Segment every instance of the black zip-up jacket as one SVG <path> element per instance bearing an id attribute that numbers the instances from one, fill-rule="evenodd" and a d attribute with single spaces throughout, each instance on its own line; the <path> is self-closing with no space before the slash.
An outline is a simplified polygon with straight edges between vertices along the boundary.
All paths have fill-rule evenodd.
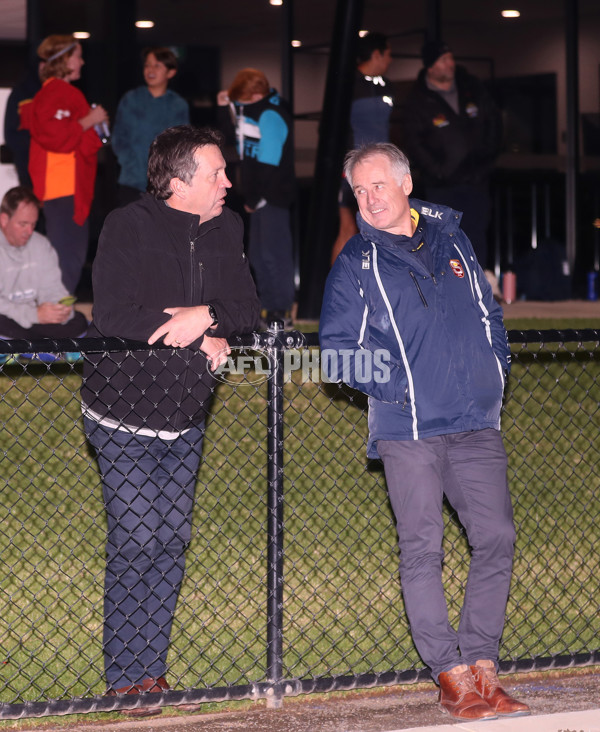
<path id="1" fill-rule="evenodd" d="M 175 210 L 147 193 L 139 201 L 110 213 L 103 227 L 93 268 L 94 303 L 91 336 L 120 337 L 143 341 L 171 317 L 163 312 L 164 308 L 213 305 L 219 324 L 210 332 L 212 336 L 225 338 L 251 331 L 257 327 L 260 307 L 242 243 L 243 227 L 239 216 L 225 207 L 219 216 L 204 223 L 199 223 L 199 216 Z M 216 380 L 209 370 L 205 354 L 198 350 L 202 337 L 186 349 L 147 351 L 89 355 L 86 359 L 82 389 L 82 404 L 97 416 L 110 419 L 127 426 L 179 432 L 203 421 Z"/>
<path id="2" fill-rule="evenodd" d="M 500 147 L 502 131 L 500 114 L 494 102 L 482 83 L 462 67 L 457 65 L 455 75 L 459 104 L 459 114 L 455 113 L 440 94 L 428 88 L 425 81 L 426 71 L 422 70 L 402 109 L 402 123 L 403 147 L 413 167 L 419 171 L 423 183 L 427 186 L 453 186 L 461 184 L 479 184 L 486 181 Z"/>

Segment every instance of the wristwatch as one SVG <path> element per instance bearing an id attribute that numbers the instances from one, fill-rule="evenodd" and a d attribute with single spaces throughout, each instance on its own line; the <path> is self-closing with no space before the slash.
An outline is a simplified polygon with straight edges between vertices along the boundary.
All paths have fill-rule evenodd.
<path id="1" fill-rule="evenodd" d="M 212 319 L 212 322 L 211 327 L 215 327 L 218 323 L 218 319 L 216 311 L 213 306 L 209 304 L 207 306 L 209 314 Z"/>

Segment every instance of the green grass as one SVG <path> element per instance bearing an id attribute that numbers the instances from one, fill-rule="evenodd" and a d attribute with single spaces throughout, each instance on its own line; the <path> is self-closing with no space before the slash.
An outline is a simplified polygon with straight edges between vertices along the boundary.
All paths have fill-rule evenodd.
<path id="1" fill-rule="evenodd" d="M 0 522 L 2 656 L 0 660 L 0 700 L 6 702 L 103 694 L 101 643 L 105 523 L 97 468 L 81 430 L 78 390 L 81 375 L 67 366 L 32 367 L 26 375 L 17 365 L 0 372 L 0 448 L 3 452 Z M 301 678 L 421 667 L 405 620 L 398 577 L 396 537 L 380 464 L 365 459 L 366 425 L 364 397 L 336 386 L 301 382 L 299 373 L 285 387 L 285 497 L 284 676 Z M 598 408 L 600 401 L 600 354 L 584 354 L 573 346 L 546 348 L 515 346 L 513 369 L 503 422 L 509 456 L 509 476 L 518 534 L 514 576 L 501 654 L 504 659 L 588 651 L 597 649 L 597 577 L 600 573 L 599 547 Z M 266 386 L 220 386 L 208 427 L 197 495 L 193 540 L 187 555 L 187 574 L 175 619 L 170 656 L 170 678 L 179 688 L 232 685 L 265 680 L 267 474 L 266 469 Z M 457 621 L 466 574 L 467 544 L 457 523 L 447 514 L 445 579 L 452 622 Z"/>

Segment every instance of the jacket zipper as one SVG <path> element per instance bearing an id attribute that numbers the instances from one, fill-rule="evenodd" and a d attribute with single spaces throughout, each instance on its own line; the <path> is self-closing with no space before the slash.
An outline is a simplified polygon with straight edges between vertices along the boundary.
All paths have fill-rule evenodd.
<path id="1" fill-rule="evenodd" d="M 425 308 L 428 308 L 428 304 L 421 289 L 414 272 L 410 271 L 410 275 L 416 287 L 423 304 Z M 435 278 L 434 281 L 435 283 Z"/>
<path id="2" fill-rule="evenodd" d="M 195 283 L 195 245 L 197 238 L 193 238 L 190 231 L 190 300 L 189 305 L 193 306 L 195 302 L 195 294 L 196 290 Z M 202 262 L 198 262 L 198 283 L 200 286 L 202 292 L 202 273 L 203 267 Z"/>
<path id="3" fill-rule="evenodd" d="M 190 305 L 194 304 L 194 294 L 195 290 L 194 281 L 194 262 L 195 244 L 195 240 L 190 239 Z"/>

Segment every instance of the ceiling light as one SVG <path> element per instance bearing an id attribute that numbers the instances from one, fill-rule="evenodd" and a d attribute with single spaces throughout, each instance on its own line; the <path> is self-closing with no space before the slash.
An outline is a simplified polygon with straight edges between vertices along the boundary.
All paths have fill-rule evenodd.
<path id="1" fill-rule="evenodd" d="M 295 48 L 298 48 L 302 46 L 302 42 L 299 40 L 292 40 L 291 42 L 291 46 Z"/>
<path id="2" fill-rule="evenodd" d="M 516 10 L 502 10 L 501 13 L 502 17 L 507 18 L 516 18 L 520 17 L 520 11 Z"/>
<path id="3" fill-rule="evenodd" d="M 145 29 L 154 27 L 154 22 L 150 20 L 138 20 L 140 21 L 136 21 L 135 26 L 138 28 L 143 28 Z"/>
<path id="4" fill-rule="evenodd" d="M 360 30 L 358 34 L 361 38 L 366 36 L 370 32 L 367 30 Z"/>
<path id="5" fill-rule="evenodd" d="M 89 32 L 81 31 L 77 31 L 72 33 L 72 36 L 77 39 L 89 39 L 91 35 Z"/>
<path id="6" fill-rule="evenodd" d="M 279 6 L 283 5 L 283 0 L 269 0 L 270 5 Z"/>

